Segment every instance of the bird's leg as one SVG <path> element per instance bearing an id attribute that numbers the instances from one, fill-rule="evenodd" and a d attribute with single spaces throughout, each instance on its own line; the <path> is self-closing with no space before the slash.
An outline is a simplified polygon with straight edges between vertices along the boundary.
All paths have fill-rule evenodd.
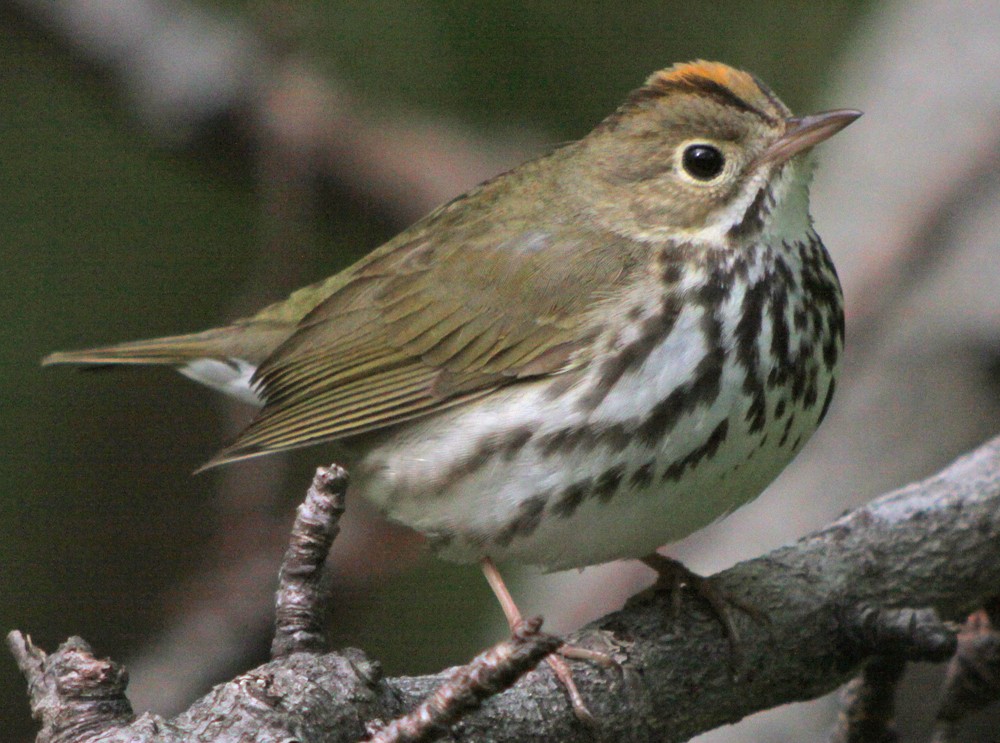
<path id="1" fill-rule="evenodd" d="M 684 586 L 691 588 L 697 595 L 707 602 L 723 627 L 734 657 L 738 662 L 741 655 L 740 636 L 731 616 L 730 607 L 734 607 L 757 619 L 763 618 L 759 610 L 720 591 L 709 578 L 696 574 L 677 560 L 655 552 L 645 557 L 639 559 L 659 575 L 653 590 L 666 590 L 670 595 L 674 616 L 680 611 L 681 591 Z"/>
<path id="2" fill-rule="evenodd" d="M 487 557 L 481 560 L 481 567 L 485 577 L 496 598 L 500 604 L 512 632 L 516 630 L 524 620 L 493 560 Z"/>
<path id="3" fill-rule="evenodd" d="M 523 618 L 496 566 L 490 558 L 482 558 L 481 567 L 487 581 L 500 604 L 512 633 L 523 623 Z M 596 720 L 587 707 L 573 679 L 572 673 L 562 657 L 555 655 L 549 655 L 546 660 L 555 675 L 565 688 L 575 715 L 583 722 L 591 726 L 596 726 Z M 601 662 L 611 661 L 607 656 L 582 648 L 569 647 L 564 645 L 557 651 L 561 656 L 597 660 Z"/>

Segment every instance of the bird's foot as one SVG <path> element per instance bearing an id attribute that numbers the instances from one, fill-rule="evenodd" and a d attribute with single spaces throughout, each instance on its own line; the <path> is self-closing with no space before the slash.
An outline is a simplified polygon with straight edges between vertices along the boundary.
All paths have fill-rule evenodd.
<path id="1" fill-rule="evenodd" d="M 611 657 L 598 651 L 571 645 L 564 644 L 545 659 L 556 677 L 565 689 L 575 717 L 590 728 L 597 728 L 597 720 L 586 704 L 575 682 L 566 660 L 583 660 L 597 663 L 606 667 L 617 667 L 618 663 Z M 512 633 L 516 633 L 518 629 L 524 621 L 494 563 L 488 557 L 480 563 L 486 579 L 500 603 Z"/>
<path id="2" fill-rule="evenodd" d="M 557 679 L 563 685 L 575 716 L 579 720 L 590 728 L 597 728 L 597 719 L 587 706 L 575 682 L 572 672 L 565 659 L 581 657 L 575 655 L 574 651 L 584 649 L 564 645 L 553 654 L 548 656 L 546 660 Z"/>
<path id="3" fill-rule="evenodd" d="M 731 608 L 738 609 L 758 621 L 766 621 L 766 616 L 755 607 L 719 590 L 712 579 L 696 574 L 678 561 L 658 553 L 653 553 L 640 560 L 657 573 L 658 578 L 652 589 L 658 591 L 665 591 L 670 595 L 672 616 L 677 616 L 680 610 L 683 588 L 688 587 L 708 604 L 719 621 L 729 642 L 734 666 L 738 669 L 742 664 L 742 650 L 740 636 L 732 617 Z"/>

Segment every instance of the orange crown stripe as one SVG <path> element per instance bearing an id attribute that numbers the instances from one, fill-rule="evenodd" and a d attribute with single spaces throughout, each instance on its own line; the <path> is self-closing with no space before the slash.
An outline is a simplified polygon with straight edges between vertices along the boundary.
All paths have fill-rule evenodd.
<path id="1" fill-rule="evenodd" d="M 669 68 L 653 73 L 645 84 L 650 87 L 700 78 L 709 80 L 730 90 L 742 98 L 751 100 L 760 96 L 762 92 L 753 77 L 747 73 L 718 62 L 698 60 L 692 62 L 676 64 Z"/>

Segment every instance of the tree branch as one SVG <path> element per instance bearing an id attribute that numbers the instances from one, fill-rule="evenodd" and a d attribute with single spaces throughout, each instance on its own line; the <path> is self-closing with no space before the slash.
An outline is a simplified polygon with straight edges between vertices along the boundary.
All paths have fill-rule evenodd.
<path id="1" fill-rule="evenodd" d="M 727 570 L 716 577 L 720 590 L 759 609 L 769 620 L 763 623 L 735 613 L 746 663 L 735 676 L 730 668 L 728 643 L 709 608 L 690 598 L 674 618 L 666 596 L 648 591 L 567 639 L 573 644 L 600 650 L 620 662 L 616 670 L 574 663 L 575 680 L 600 724 L 599 736 L 607 740 L 679 741 L 763 709 L 824 694 L 850 679 L 865 662 L 888 651 L 914 657 L 938 657 L 954 640 L 939 623 L 922 621 L 925 612 L 880 612 L 889 608 L 932 608 L 945 618 L 959 618 L 1000 588 L 1000 437 L 959 460 L 937 475 L 886 495 L 793 544 Z M 81 654 L 82 641 L 72 640 L 48 657 L 15 632 L 7 638 L 31 687 L 33 709 L 44 725 L 39 740 L 166 741 L 235 740 L 242 734 L 256 740 L 358 741 L 416 707 L 455 675 L 455 671 L 424 677 L 382 678 L 377 664 L 355 650 L 317 655 L 299 652 L 266 664 L 218 687 L 169 723 L 146 714 L 132 722 L 125 706 L 98 732 L 71 737 L 55 735 L 53 722 L 59 707 L 44 690 L 61 689 L 65 653 Z M 593 741 L 594 733 L 577 722 L 561 689 L 543 664 L 507 691 L 489 699 L 450 728 L 451 739 L 485 741 Z M 88 675 L 98 686 L 117 674 Z"/>
<path id="2" fill-rule="evenodd" d="M 298 652 L 324 652 L 327 648 L 322 619 L 326 608 L 322 584 L 323 568 L 333 542 L 339 531 L 339 520 L 345 509 L 344 503 L 348 479 L 347 473 L 342 467 L 336 465 L 318 469 L 305 500 L 298 508 L 289 546 L 281 565 L 276 601 L 275 631 L 271 649 L 271 657 L 276 659 Z"/>
<path id="3" fill-rule="evenodd" d="M 974 613 L 969 617 L 957 638 L 958 649 L 948 666 L 941 702 L 936 717 L 936 727 L 932 743 L 951 743 L 960 739 L 957 730 L 958 723 L 966 716 L 996 701 L 1000 696 L 1000 632 L 996 628 L 997 602 L 994 598 L 985 608 Z"/>

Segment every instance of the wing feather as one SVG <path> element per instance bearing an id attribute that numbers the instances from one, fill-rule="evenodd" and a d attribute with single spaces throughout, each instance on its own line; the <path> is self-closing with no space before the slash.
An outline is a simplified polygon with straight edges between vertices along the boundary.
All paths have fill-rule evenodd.
<path id="1" fill-rule="evenodd" d="M 647 265 L 649 252 L 636 244 L 563 223 L 542 230 L 543 215 L 516 221 L 486 229 L 474 220 L 458 220 L 448 206 L 341 274 L 326 297 L 301 319 L 295 332 L 258 368 L 254 381 L 266 401 L 262 412 L 230 447 L 219 454 L 210 465 L 379 429 L 463 403 L 518 380 L 564 372 L 582 364 L 603 327 L 599 307 L 627 290 L 629 277 Z"/>

